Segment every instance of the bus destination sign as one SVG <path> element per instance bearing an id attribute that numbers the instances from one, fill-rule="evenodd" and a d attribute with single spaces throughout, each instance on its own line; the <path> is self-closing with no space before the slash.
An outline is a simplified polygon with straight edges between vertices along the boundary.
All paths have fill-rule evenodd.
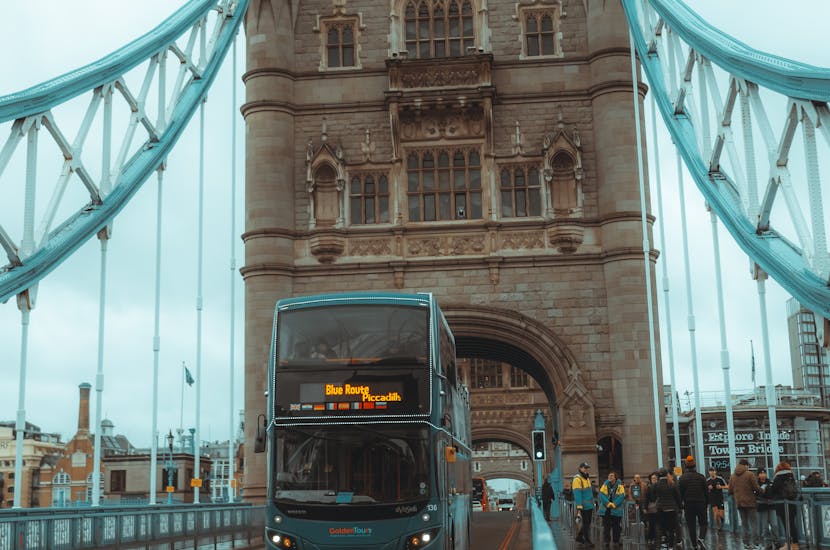
<path id="1" fill-rule="evenodd" d="M 404 395 L 403 384 L 399 381 L 374 381 L 355 383 L 300 383 L 299 402 L 289 404 L 289 411 L 338 411 L 361 410 L 385 410 L 404 403 Z"/>

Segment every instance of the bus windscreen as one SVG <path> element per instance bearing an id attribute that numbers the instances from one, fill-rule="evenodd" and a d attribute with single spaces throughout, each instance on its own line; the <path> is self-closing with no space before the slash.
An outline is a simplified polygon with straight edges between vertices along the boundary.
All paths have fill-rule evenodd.
<path id="1" fill-rule="evenodd" d="M 426 364 L 428 355 L 429 343 L 428 319 L 429 310 L 424 307 L 377 304 L 349 304 L 326 307 L 310 307 L 279 312 L 277 320 L 277 368 L 296 366 L 331 365 L 375 365 L 409 363 Z"/>

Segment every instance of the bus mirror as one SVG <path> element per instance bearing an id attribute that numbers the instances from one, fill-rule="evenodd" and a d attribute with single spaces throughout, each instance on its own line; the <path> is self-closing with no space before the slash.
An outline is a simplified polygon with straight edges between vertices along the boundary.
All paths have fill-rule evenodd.
<path id="1" fill-rule="evenodd" d="M 266 443 L 266 420 L 264 415 L 260 414 L 258 418 L 257 426 L 254 444 L 254 453 L 262 453 L 265 451 Z M 262 423 L 260 426 L 260 418 Z"/>
<path id="2" fill-rule="evenodd" d="M 447 463 L 456 463 L 456 448 L 452 446 L 446 446 L 445 449 L 445 458 Z"/>

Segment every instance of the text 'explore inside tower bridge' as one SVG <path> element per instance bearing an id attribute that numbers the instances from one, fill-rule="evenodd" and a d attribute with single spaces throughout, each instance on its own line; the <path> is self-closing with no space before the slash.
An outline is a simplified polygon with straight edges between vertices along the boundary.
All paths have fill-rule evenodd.
<path id="1" fill-rule="evenodd" d="M 0 361 L 5 368 L 8 398 L 0 401 L 0 549 L 186 548 L 519 550 L 624 545 L 639 548 L 830 548 L 830 351 L 830 259 L 825 218 L 830 214 L 830 69 L 822 52 L 827 7 L 819 0 L 788 6 L 761 0 L 751 6 L 704 0 L 389 0 L 147 0 L 139 4 L 23 5 L 7 15 L 10 67 L 0 87 Z"/>

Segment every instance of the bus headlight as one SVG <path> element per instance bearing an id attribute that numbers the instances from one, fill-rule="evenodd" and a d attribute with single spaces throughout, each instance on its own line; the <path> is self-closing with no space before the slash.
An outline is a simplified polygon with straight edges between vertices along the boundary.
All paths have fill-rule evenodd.
<path id="1" fill-rule="evenodd" d="M 421 519 L 425 522 L 431 521 L 430 520 L 431 518 L 429 514 L 428 513 L 424 513 L 421 517 Z"/>
<path id="2" fill-rule="evenodd" d="M 440 528 L 433 528 L 408 535 L 406 539 L 405 550 L 414 550 L 426 547 L 437 538 Z"/>
<path id="3" fill-rule="evenodd" d="M 292 536 L 270 529 L 266 529 L 266 537 L 273 547 L 281 549 L 292 550 L 297 547 L 296 539 Z"/>

